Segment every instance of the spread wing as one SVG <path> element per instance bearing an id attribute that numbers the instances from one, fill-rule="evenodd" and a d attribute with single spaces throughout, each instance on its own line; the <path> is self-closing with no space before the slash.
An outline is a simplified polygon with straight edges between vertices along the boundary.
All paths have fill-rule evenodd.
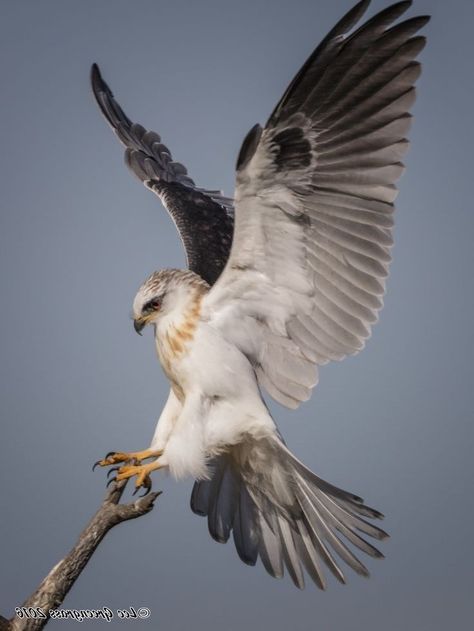
<path id="1" fill-rule="evenodd" d="M 145 130 L 141 125 L 131 122 L 115 99 L 112 92 L 103 79 L 97 65 L 93 64 L 91 71 L 91 80 L 94 96 L 103 114 L 121 142 L 126 147 L 125 156 L 126 163 L 133 173 L 150 189 L 156 193 L 173 219 L 181 237 L 186 253 L 189 269 L 198 274 L 211 285 L 215 282 L 227 262 L 232 241 L 233 223 L 233 202 L 218 191 L 198 188 L 188 175 L 185 166 L 172 160 L 171 154 L 157 133 Z"/>
<path id="2" fill-rule="evenodd" d="M 401 160 L 409 144 L 405 137 L 410 126 L 409 110 L 415 99 L 414 83 L 421 72 L 415 59 L 425 45 L 425 38 L 414 35 L 429 19 L 417 17 L 392 25 L 412 2 L 395 3 L 350 33 L 370 2 L 362 0 L 333 29 L 305 63 L 274 110 L 263 130 L 257 124 L 245 139 L 237 163 L 235 230 L 230 258 L 221 277 L 205 299 L 205 316 L 248 355 L 254 365 L 260 383 L 274 399 L 291 408 L 308 399 L 317 379 L 317 367 L 329 361 L 341 359 L 362 349 L 380 310 L 390 258 L 393 204 L 397 192 L 394 184 L 403 171 Z"/>

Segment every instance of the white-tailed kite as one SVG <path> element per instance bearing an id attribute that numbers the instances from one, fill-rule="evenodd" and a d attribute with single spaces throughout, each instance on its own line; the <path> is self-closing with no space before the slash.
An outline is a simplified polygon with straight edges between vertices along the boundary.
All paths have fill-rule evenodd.
<path id="1" fill-rule="evenodd" d="M 404 170 L 401 161 L 409 143 L 406 139 L 420 66 L 415 60 L 426 43 L 417 33 L 429 17 L 416 17 L 393 24 L 412 4 L 408 0 L 390 6 L 354 30 L 370 1 L 362 0 L 339 21 L 298 72 L 264 126 L 255 125 L 245 138 L 237 162 L 235 200 L 223 197 L 220 192 L 197 188 L 183 166 L 175 161 L 157 134 L 129 121 L 94 64 L 92 71 L 93 90 L 101 110 L 123 144 L 128 167 L 159 197 L 175 221 L 186 251 L 189 270 L 166 269 L 152 274 L 140 288 L 133 303 L 134 325 L 137 332 L 152 323 L 157 353 L 172 387 L 149 448 L 141 452 L 108 454 L 99 464 L 118 464 L 117 480 L 136 476 L 136 487 L 151 488 L 150 472 L 165 467 L 176 477 L 191 476 L 196 480 L 191 499 L 192 511 L 207 517 L 211 536 L 226 543 L 232 531 L 239 558 L 252 566 L 259 556 L 270 575 L 281 578 L 285 565 L 296 586 L 304 587 L 303 567 L 318 586 L 324 588 L 323 562 L 341 583 L 346 580 L 334 553 L 359 574 L 369 574 L 347 543 L 375 558 L 383 555 L 361 535 L 383 539 L 387 533 L 363 518 L 381 518 L 381 513 L 365 505 L 361 498 L 327 483 L 309 470 L 287 448 L 261 395 L 261 390 L 291 409 L 308 400 L 318 380 L 318 366 L 361 351 L 381 308 L 390 256 L 396 181 Z"/>

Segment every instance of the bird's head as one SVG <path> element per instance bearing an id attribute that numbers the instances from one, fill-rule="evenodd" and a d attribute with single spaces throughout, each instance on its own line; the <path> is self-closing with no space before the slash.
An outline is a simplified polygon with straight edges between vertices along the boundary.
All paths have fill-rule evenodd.
<path id="1" fill-rule="evenodd" d="M 193 272 L 173 269 L 165 269 L 154 273 L 142 284 L 135 297 L 133 305 L 133 318 L 135 331 L 141 335 L 143 328 L 149 324 L 156 325 L 161 318 L 174 312 L 182 312 L 186 307 L 196 291 L 207 291 L 208 284 Z"/>

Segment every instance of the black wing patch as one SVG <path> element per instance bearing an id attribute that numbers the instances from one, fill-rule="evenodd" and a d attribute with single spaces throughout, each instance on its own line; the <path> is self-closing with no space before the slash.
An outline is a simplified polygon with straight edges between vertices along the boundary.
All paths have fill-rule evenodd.
<path id="1" fill-rule="evenodd" d="M 228 259 L 232 242 L 233 228 L 233 216 L 226 213 L 220 205 L 205 193 L 176 182 L 161 182 L 153 180 L 147 186 L 157 193 L 170 213 L 180 234 L 187 256 L 189 269 L 198 274 L 211 285 L 217 280 Z"/>
<path id="2" fill-rule="evenodd" d="M 180 163 L 173 161 L 169 149 L 162 143 L 159 135 L 131 121 L 116 101 L 111 90 L 102 78 L 98 66 L 94 63 L 91 70 L 91 80 L 94 96 L 104 116 L 126 149 L 125 154 L 126 163 L 133 173 L 151 190 L 157 194 L 175 222 L 185 248 L 189 269 L 198 274 L 211 285 L 217 280 L 227 261 L 232 241 L 233 229 L 233 202 L 219 191 L 214 191 L 198 188 L 187 173 L 187 169 Z"/>
<path id="3" fill-rule="evenodd" d="M 298 169 L 310 166 L 312 157 L 312 149 L 310 141 L 305 137 L 305 133 L 303 129 L 296 127 L 289 127 L 274 135 L 272 142 L 276 145 L 277 151 L 275 158 L 275 163 L 278 169 L 284 170 L 291 169 Z"/>
<path id="4" fill-rule="evenodd" d="M 262 128 L 259 124 L 255 124 L 247 134 L 242 144 L 238 157 L 236 165 L 236 170 L 238 171 L 246 166 L 253 156 L 258 145 L 262 132 Z"/>

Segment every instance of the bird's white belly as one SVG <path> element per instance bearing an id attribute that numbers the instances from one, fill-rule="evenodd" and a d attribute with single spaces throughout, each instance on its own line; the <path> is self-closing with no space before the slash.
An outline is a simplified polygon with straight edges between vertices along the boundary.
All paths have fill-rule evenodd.
<path id="1" fill-rule="evenodd" d="M 218 330 L 205 323 L 200 322 L 184 351 L 179 354 L 173 344 L 171 334 L 162 336 L 162 340 L 157 343 L 160 359 L 177 397 L 181 400 L 183 408 L 171 432 L 165 454 L 171 468 L 178 477 L 191 474 L 198 478 L 208 458 L 240 442 L 249 434 L 259 437 L 275 432 L 275 425 L 261 398 L 253 368 L 248 360 L 239 349 L 226 341 Z"/>
<path id="2" fill-rule="evenodd" d="M 200 389 L 204 395 L 211 398 L 232 396 L 244 389 L 249 390 L 254 394 L 258 392 L 257 384 L 254 371 L 245 355 L 234 345 L 228 342 L 216 328 L 194 317 L 190 317 L 182 319 L 178 322 L 172 322 L 157 330 L 155 339 L 158 356 L 164 371 L 173 386 L 179 391 L 175 393 L 180 400 L 191 390 Z"/>

